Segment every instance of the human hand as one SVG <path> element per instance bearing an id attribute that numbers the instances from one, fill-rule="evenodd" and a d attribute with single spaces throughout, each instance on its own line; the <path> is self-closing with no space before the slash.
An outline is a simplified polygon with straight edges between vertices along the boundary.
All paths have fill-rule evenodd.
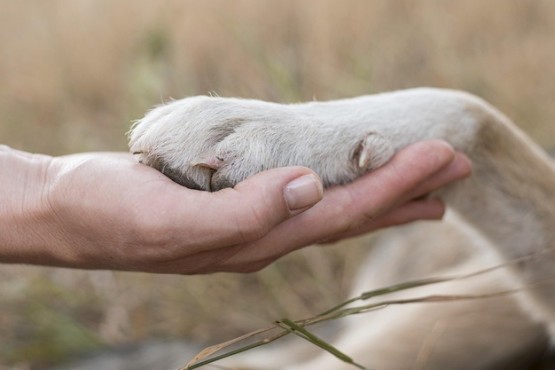
<path id="1" fill-rule="evenodd" d="M 444 207 L 440 200 L 418 198 L 470 173 L 470 162 L 461 154 L 456 154 L 448 144 L 437 140 L 415 144 L 398 153 L 388 164 L 348 185 L 335 187 L 322 192 L 319 180 L 309 169 L 301 167 L 278 168 L 255 175 L 233 188 L 211 193 L 183 188 L 152 168 L 137 163 L 130 155 L 122 153 L 89 153 L 58 157 L 36 156 L 6 148 L 0 151 L 0 182 L 4 187 L 0 219 L 8 226 L 0 237 L 0 261 L 96 269 L 108 269 L 190 274 L 221 271 L 248 272 L 258 270 L 291 251 L 318 242 L 354 236 L 381 228 L 421 219 L 438 219 L 443 215 Z"/>

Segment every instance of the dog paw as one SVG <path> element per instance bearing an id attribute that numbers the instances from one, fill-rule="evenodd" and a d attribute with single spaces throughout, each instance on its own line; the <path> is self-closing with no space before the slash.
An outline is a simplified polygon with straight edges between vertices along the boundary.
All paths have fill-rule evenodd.
<path id="1" fill-rule="evenodd" d="M 369 132 L 348 124 L 331 123 L 299 105 L 283 105 L 251 100 L 200 96 L 179 100 L 155 108 L 133 126 L 129 135 L 131 152 L 136 155 L 140 162 L 157 169 L 178 183 L 192 189 L 214 191 L 234 185 L 252 175 L 268 169 L 286 166 L 306 166 L 318 173 L 326 186 L 345 183 L 386 163 L 393 156 L 394 149 L 385 137 L 376 132 Z"/>

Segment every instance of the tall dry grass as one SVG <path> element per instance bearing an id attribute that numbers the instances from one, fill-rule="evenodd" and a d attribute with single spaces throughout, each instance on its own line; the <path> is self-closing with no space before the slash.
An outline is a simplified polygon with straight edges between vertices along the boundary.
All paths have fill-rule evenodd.
<path id="1" fill-rule="evenodd" d="M 545 147 L 555 146 L 555 42 L 555 2 L 544 0 L 393 1 L 333 0 L 204 1 L 70 0 L 0 0 L 0 142 L 26 150 L 57 155 L 78 151 L 127 149 L 124 135 L 131 120 L 138 118 L 151 106 L 172 97 L 210 93 L 258 98 L 287 102 L 316 99 L 329 99 L 423 85 L 463 89 L 476 93 L 497 105 Z M 0 265 L 0 363 L 9 366 L 41 368 L 84 350 L 137 341 L 150 337 L 187 337 L 199 341 L 218 340 L 262 325 L 264 321 L 285 315 L 296 317 L 327 307 L 344 295 L 361 250 L 348 241 L 339 248 L 303 251 L 256 275 L 237 277 L 221 275 L 206 277 L 155 276 L 106 272 L 92 272 Z"/>

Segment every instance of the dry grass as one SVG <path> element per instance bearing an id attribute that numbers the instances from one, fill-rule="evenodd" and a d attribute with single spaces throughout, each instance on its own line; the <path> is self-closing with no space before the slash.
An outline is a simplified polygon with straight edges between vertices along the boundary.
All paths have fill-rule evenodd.
<path id="1" fill-rule="evenodd" d="M 0 0 L 0 136 L 2 143 L 26 150 L 58 155 L 78 151 L 127 149 L 124 134 L 131 120 L 139 118 L 148 107 L 170 97 L 209 93 L 250 97 L 279 101 L 320 100 L 423 85 L 456 88 L 474 92 L 496 104 L 544 146 L 555 147 L 555 66 L 555 43 L 555 2 L 544 0 L 441 1 L 379 0 L 234 1 L 216 0 L 195 1 L 79 0 L 72 1 Z M 150 337 L 186 336 L 200 341 L 219 340 L 260 326 L 272 318 L 283 316 L 298 317 L 328 307 L 345 295 L 348 280 L 360 251 L 347 241 L 342 248 L 303 251 L 256 275 L 244 276 L 177 277 L 10 266 L 0 266 L 0 365 L 40 368 L 79 351 L 100 346 L 127 343 Z"/>

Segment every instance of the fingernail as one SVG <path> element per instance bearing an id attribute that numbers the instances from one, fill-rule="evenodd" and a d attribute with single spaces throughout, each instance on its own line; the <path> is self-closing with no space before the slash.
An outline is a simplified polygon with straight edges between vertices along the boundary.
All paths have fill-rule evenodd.
<path id="1" fill-rule="evenodd" d="M 323 196 L 323 187 L 319 178 L 312 174 L 299 177 L 287 184 L 284 189 L 284 196 L 289 210 L 293 212 L 303 210 L 319 202 Z"/>

